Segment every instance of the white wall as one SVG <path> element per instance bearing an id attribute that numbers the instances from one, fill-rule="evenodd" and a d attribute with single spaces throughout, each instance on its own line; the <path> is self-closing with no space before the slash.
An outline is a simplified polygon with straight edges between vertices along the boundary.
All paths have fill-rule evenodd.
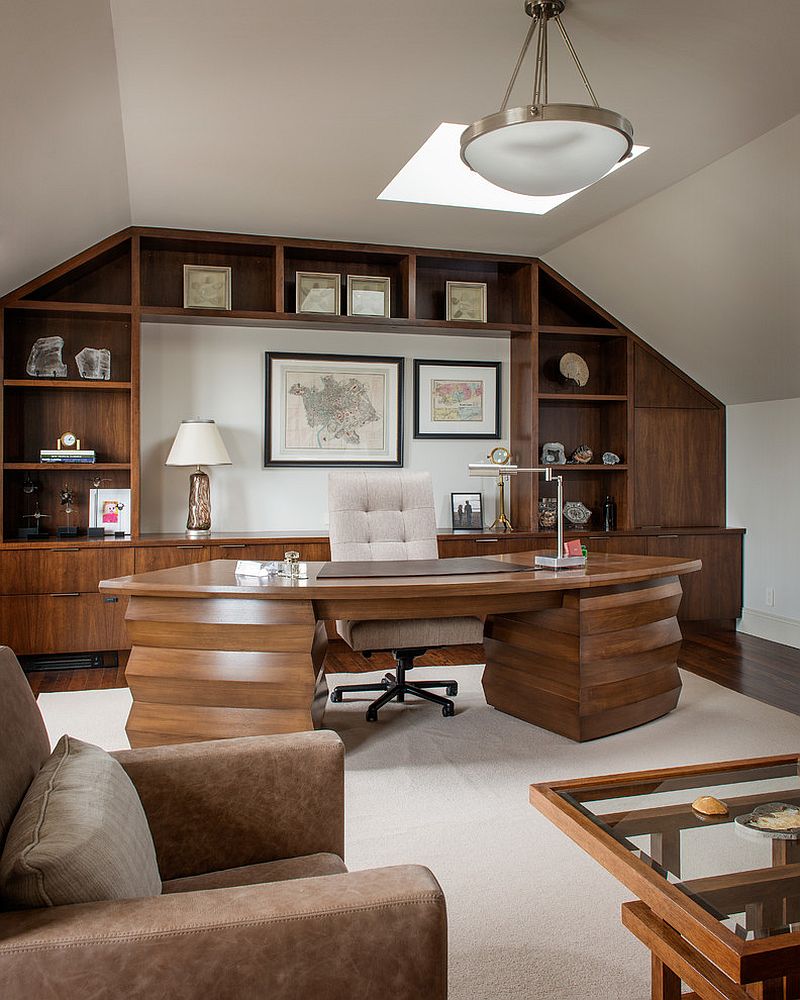
<path id="1" fill-rule="evenodd" d="M 494 518 L 494 481 L 468 478 L 467 463 L 483 459 L 494 444 L 489 441 L 413 440 L 413 358 L 503 361 L 503 435 L 509 427 L 509 343 L 506 339 L 349 332 L 338 331 L 168 324 L 143 325 L 141 449 L 142 455 L 142 531 L 182 531 L 185 527 L 189 469 L 167 468 L 163 464 L 181 419 L 200 415 L 217 420 L 234 465 L 210 470 L 212 481 L 213 527 L 219 531 L 243 531 L 323 529 L 327 524 L 327 470 L 263 468 L 264 396 L 264 354 L 266 350 L 405 356 L 404 468 L 432 472 L 439 527 L 450 527 L 450 492 L 483 492 L 486 524 Z"/>
<path id="2" fill-rule="evenodd" d="M 800 513 L 800 398 L 736 405 L 727 408 L 728 466 L 728 524 L 745 527 L 744 613 L 740 626 L 741 631 L 800 648 L 800 580 L 798 532 Z M 774 606 L 768 606 L 765 599 L 767 587 L 774 588 Z"/>

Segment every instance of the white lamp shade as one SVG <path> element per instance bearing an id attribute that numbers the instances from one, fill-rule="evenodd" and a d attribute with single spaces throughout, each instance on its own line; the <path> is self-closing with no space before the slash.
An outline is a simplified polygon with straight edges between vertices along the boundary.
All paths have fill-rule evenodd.
<path id="1" fill-rule="evenodd" d="M 215 422 L 211 420 L 197 418 L 195 419 L 182 421 L 165 464 L 171 466 L 228 465 L 232 464 L 226 448 Z"/>
<path id="2" fill-rule="evenodd" d="M 628 138 L 616 129 L 592 122 L 569 120 L 537 120 L 505 125 L 477 136 L 464 148 L 463 157 L 471 168 L 490 182 L 504 189 L 525 195 L 544 196 L 571 193 L 588 186 L 603 177 L 630 149 Z"/>

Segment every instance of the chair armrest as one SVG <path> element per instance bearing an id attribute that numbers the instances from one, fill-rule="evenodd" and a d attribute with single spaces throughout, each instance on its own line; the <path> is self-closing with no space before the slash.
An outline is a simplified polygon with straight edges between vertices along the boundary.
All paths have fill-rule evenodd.
<path id="1" fill-rule="evenodd" d="M 114 753 L 137 788 L 153 835 L 162 880 L 316 853 L 332 853 L 344 857 L 344 750 L 340 738 L 333 732 L 322 731 L 285 735 L 231 739 L 147 748 Z"/>
<path id="2" fill-rule="evenodd" d="M 30 1000 L 31 996 L 58 1000 L 162 997 L 171 1000 L 194 1000 L 202 996 L 222 998 L 268 997 L 272 1000 L 296 1000 L 300 997 L 323 997 L 327 1000 L 365 1000 L 379 996 L 397 1000 L 445 1000 L 447 993 L 447 935 L 444 896 L 433 875 L 425 867 L 405 866 L 237 888 L 206 891 L 119 902 L 92 903 L 0 915 L 0 976 L 4 1000 Z"/>

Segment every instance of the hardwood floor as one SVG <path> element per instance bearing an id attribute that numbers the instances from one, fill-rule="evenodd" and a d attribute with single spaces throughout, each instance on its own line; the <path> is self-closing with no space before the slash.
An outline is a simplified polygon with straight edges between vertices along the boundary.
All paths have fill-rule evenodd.
<path id="1" fill-rule="evenodd" d="M 683 668 L 755 699 L 800 715 L 800 650 L 728 630 L 704 626 L 698 627 L 684 623 L 684 641 L 678 664 Z M 124 667 L 32 672 L 27 675 L 34 694 L 55 691 L 75 691 L 125 686 Z M 363 672 L 392 668 L 392 657 L 387 653 L 376 653 L 368 660 L 350 650 L 343 642 L 330 642 L 325 672 Z M 483 662 L 483 648 L 480 644 L 432 650 L 417 661 L 419 665 L 450 666 Z"/>

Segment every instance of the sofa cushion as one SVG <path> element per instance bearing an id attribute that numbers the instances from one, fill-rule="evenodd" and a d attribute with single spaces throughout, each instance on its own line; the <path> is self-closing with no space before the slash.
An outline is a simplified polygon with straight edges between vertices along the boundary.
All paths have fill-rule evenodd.
<path id="1" fill-rule="evenodd" d="M 113 900 L 160 895 L 161 884 L 153 841 L 142 805 L 133 784 L 119 763 L 104 750 L 64 735 L 31 784 L 10 827 L 0 861 L 0 896 L 6 909 L 31 908 L 104 900 Z"/>
<path id="2" fill-rule="evenodd" d="M 178 893 L 284 881 L 345 873 L 347 869 L 343 861 L 338 855 L 327 853 L 320 853 L 313 855 L 284 859 L 220 871 L 174 879 L 163 883 L 163 893 Z"/>

